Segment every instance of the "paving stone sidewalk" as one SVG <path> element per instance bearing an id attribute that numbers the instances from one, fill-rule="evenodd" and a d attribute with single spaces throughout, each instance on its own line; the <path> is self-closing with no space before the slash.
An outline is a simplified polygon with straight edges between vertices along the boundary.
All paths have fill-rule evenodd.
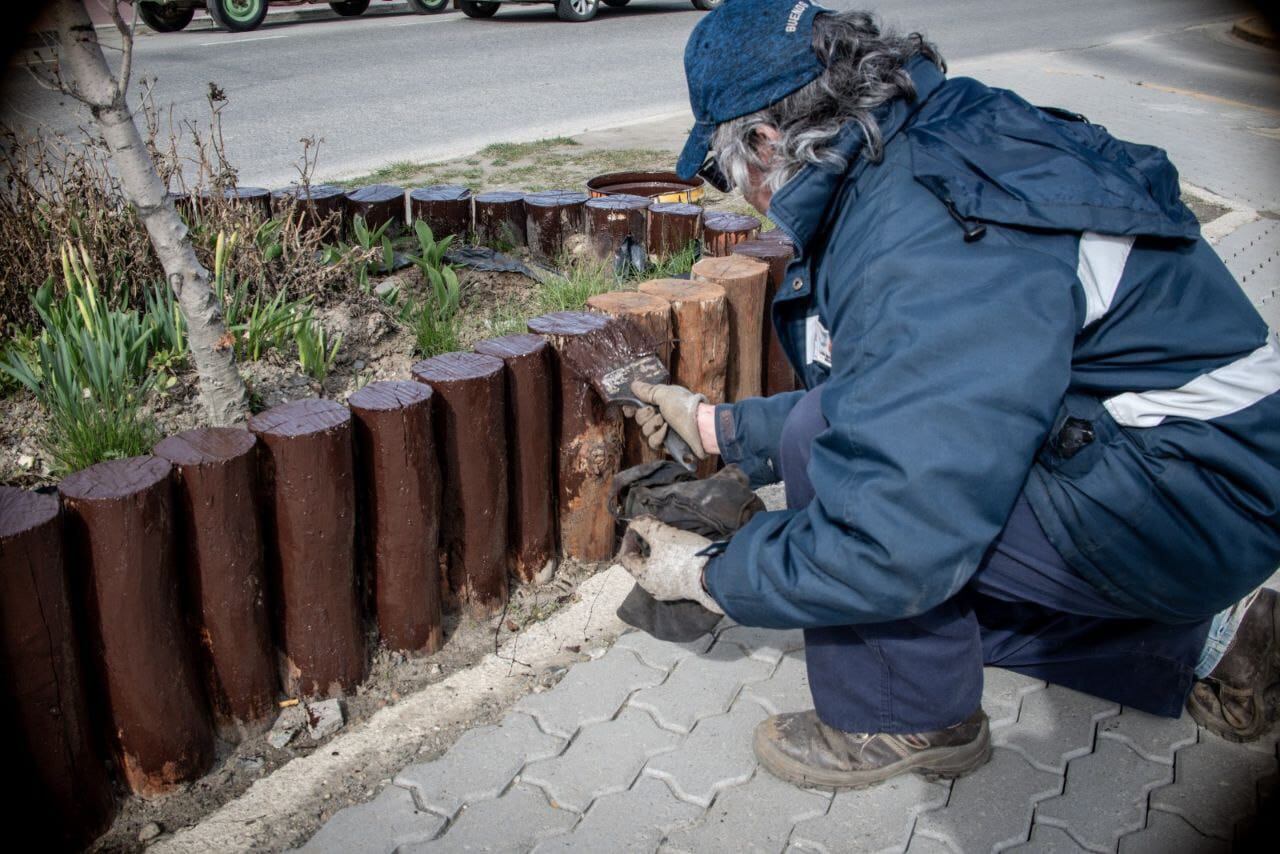
<path id="1" fill-rule="evenodd" d="M 1194 852 L 1225 850 L 1248 829 L 1265 791 L 1280 779 L 1276 737 L 1251 745 L 1234 745 L 1201 730 L 1188 718 L 1165 720 L 999 669 L 987 669 L 983 704 L 990 718 L 995 749 L 990 764 L 958 781 L 930 782 L 913 774 L 863 791 L 835 793 L 791 787 L 759 768 L 751 750 L 751 729 L 768 714 L 810 708 L 801 633 L 742 628 L 726 620 L 714 634 L 688 644 L 664 643 L 639 632 L 624 635 L 598 659 L 576 666 L 552 690 L 524 697 L 498 725 L 473 729 L 437 760 L 407 767 L 372 801 L 340 811 L 302 849 L 308 852 L 691 852 L 998 851 Z"/>

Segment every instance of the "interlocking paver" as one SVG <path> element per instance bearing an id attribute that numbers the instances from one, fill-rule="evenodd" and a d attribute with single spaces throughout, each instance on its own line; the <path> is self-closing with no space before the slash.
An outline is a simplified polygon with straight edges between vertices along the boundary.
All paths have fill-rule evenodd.
<path id="1" fill-rule="evenodd" d="M 516 705 L 517 709 L 532 715 L 545 732 L 569 738 L 584 725 L 613 719 L 630 694 L 638 689 L 659 684 L 667 677 L 666 671 L 645 665 L 632 652 L 615 647 L 599 659 L 575 665 L 558 685 L 548 692 L 526 696 Z"/>
<path id="2" fill-rule="evenodd" d="M 1121 741 L 1100 739 L 1093 753 L 1070 761 L 1063 795 L 1042 802 L 1036 809 L 1036 822 L 1063 828 L 1079 843 L 1093 851 L 1113 852 L 1121 836 L 1144 827 L 1148 793 L 1155 787 L 1172 780 L 1173 767 L 1141 757 Z"/>
<path id="3" fill-rule="evenodd" d="M 906 854 L 957 854 L 946 842 L 919 833 L 914 833 L 906 850 Z"/>
<path id="4" fill-rule="evenodd" d="M 615 647 L 629 650 L 639 658 L 641 662 L 651 667 L 669 671 L 678 661 L 691 655 L 701 654 L 707 650 L 715 639 L 714 634 L 708 633 L 690 642 L 678 643 L 660 640 L 643 631 L 632 631 L 620 637 L 615 644 Z"/>
<path id="5" fill-rule="evenodd" d="M 1117 704 L 1054 685 L 1050 686 L 1023 697 L 1017 724 L 996 730 L 992 735 L 995 744 L 1013 749 L 1038 769 L 1062 775 L 1071 759 L 1087 754 L 1092 750 L 1097 722 L 1117 714 L 1120 708 Z"/>
<path id="6" fill-rule="evenodd" d="M 724 713 L 745 684 L 768 678 L 774 668 L 768 663 L 744 656 L 739 648 L 730 644 L 716 644 L 706 655 L 686 658 L 680 661 L 663 684 L 641 690 L 631 697 L 628 705 L 649 711 L 662 727 L 688 733 L 699 719 Z"/>
<path id="7" fill-rule="evenodd" d="M 488 854 L 503 854 L 528 851 L 541 839 L 561 833 L 574 825 L 580 817 L 574 813 L 552 807 L 542 793 L 535 788 L 517 784 L 498 799 L 482 801 L 463 810 L 443 835 L 428 843 L 404 845 L 395 854 L 429 854 L 465 852 L 484 852 Z"/>
<path id="8" fill-rule="evenodd" d="M 917 822 L 917 831 L 946 841 L 957 850 L 967 852 L 991 851 L 1026 840 L 1030 831 L 1035 803 L 1061 792 L 1062 777 L 1034 768 L 1014 751 L 996 748 L 989 763 L 976 771 L 953 782 L 950 797 L 945 808 L 921 814 Z"/>
<path id="9" fill-rule="evenodd" d="M 832 854 L 849 851 L 864 851 L 905 850 L 911 837 L 913 828 L 920 814 L 946 805 L 949 786 L 928 781 L 914 774 L 901 776 L 863 790 L 837 792 L 826 815 L 798 823 L 792 834 L 792 841 L 800 847 Z"/>
<path id="10" fill-rule="evenodd" d="M 401 845 L 415 842 L 432 840 L 445 824 L 445 819 L 432 813 L 420 810 L 408 790 L 393 785 L 386 788 L 372 801 L 338 811 L 300 850 L 309 854 L 391 854 Z"/>
<path id="11" fill-rule="evenodd" d="M 700 821 L 691 826 L 671 832 L 660 851 L 693 854 L 738 854 L 742 852 L 777 852 L 783 850 L 792 829 L 798 822 L 824 814 L 830 803 L 830 794 L 798 788 L 775 778 L 760 768 L 749 782 L 722 792 Z"/>
<path id="12" fill-rule="evenodd" d="M 463 804 L 498 797 L 528 762 L 556 756 L 566 743 L 563 739 L 543 733 L 529 715 L 512 713 L 496 726 L 486 726 L 466 732 L 446 754 L 435 761 L 408 766 L 396 776 L 395 783 L 412 791 L 419 805 L 447 817 L 453 816 Z"/>
<path id="13" fill-rule="evenodd" d="M 710 805 L 717 792 L 750 779 L 757 765 L 752 746 L 754 726 L 766 717 L 766 711 L 758 704 L 739 699 L 727 714 L 700 719 L 692 732 L 680 745 L 678 750 L 655 757 L 647 765 L 644 773 L 665 780 L 681 799 L 706 807 Z"/>
<path id="14" fill-rule="evenodd" d="M 1257 810 L 1257 786 L 1260 780 L 1277 774 L 1276 757 L 1253 751 L 1242 745 L 1233 744 L 1202 731 L 1199 743 L 1179 750 L 1176 755 L 1174 783 L 1157 789 L 1151 794 L 1150 805 L 1153 810 L 1162 810 L 1179 815 L 1201 834 L 1231 840 L 1236 825 Z"/>
<path id="15" fill-rule="evenodd" d="M 1197 725 L 1186 713 L 1176 719 L 1152 715 L 1125 707 L 1120 715 L 1103 720 L 1098 725 L 1099 738 L 1114 739 L 1123 742 L 1146 759 L 1172 765 L 1176 751 L 1197 741 Z"/>
<path id="16" fill-rule="evenodd" d="M 1089 850 L 1076 843 L 1063 829 L 1038 823 L 1033 826 L 1029 841 L 1020 845 L 1004 850 L 1010 854 L 1016 853 L 1021 854 L 1084 854 Z"/>
<path id="17" fill-rule="evenodd" d="M 676 734 L 659 728 L 646 713 L 627 707 L 614 720 L 585 726 L 563 754 L 554 758 L 529 764 L 521 773 L 521 780 L 541 787 L 556 806 L 582 813 L 598 797 L 629 789 L 648 759 L 674 748 L 681 738 Z"/>
<path id="18" fill-rule="evenodd" d="M 608 851 L 654 851 L 666 832 L 677 825 L 690 822 L 702 814 L 702 807 L 677 799 L 665 784 L 655 778 L 641 777 L 630 790 L 597 799 L 580 822 L 570 833 L 545 840 L 535 849 L 535 854 L 597 854 Z"/>
<path id="19" fill-rule="evenodd" d="M 804 649 L 804 636 L 800 630 L 780 630 L 736 625 L 726 629 L 717 636 L 717 644 L 730 643 L 740 648 L 750 656 L 772 664 L 777 664 L 784 654 Z"/>
<path id="20" fill-rule="evenodd" d="M 741 696 L 760 704 L 771 714 L 779 714 L 803 711 L 814 707 L 808 681 L 806 663 L 802 652 L 793 652 L 784 656 L 772 675 L 768 679 L 746 685 Z"/>
<path id="21" fill-rule="evenodd" d="M 1003 668 L 987 667 L 984 671 L 984 682 L 982 698 L 982 705 L 989 718 L 989 726 L 993 731 L 1016 723 L 1023 698 L 1027 695 L 1045 688 L 1046 682 Z"/>
<path id="22" fill-rule="evenodd" d="M 1152 809 L 1148 814 L 1147 828 L 1122 837 L 1119 844 L 1119 854 L 1169 854 L 1173 852 L 1194 852 L 1198 854 L 1226 854 L 1232 849 L 1227 841 L 1204 836 L 1198 832 L 1177 815 Z"/>

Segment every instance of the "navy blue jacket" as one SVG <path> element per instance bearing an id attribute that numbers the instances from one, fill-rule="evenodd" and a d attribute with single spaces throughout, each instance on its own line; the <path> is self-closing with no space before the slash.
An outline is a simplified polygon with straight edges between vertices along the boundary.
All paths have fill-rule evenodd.
<path id="1" fill-rule="evenodd" d="M 892 102 L 880 114 L 886 150 L 880 164 L 857 157 L 861 132 L 848 126 L 837 143 L 851 156 L 846 172 L 810 166 L 776 192 L 769 213 L 799 249 L 771 311 L 786 351 L 810 389 L 821 385 L 821 408 L 830 427 L 814 441 L 809 473 L 817 495 L 807 508 L 758 514 L 707 566 L 707 588 L 733 619 L 752 626 L 807 627 L 884 621 L 925 612 L 965 586 L 1023 491 L 1050 540 L 1072 566 L 1117 604 L 1169 623 L 1202 618 L 1236 601 L 1280 565 L 1280 347 L 1181 203 L 1176 171 L 1159 149 L 1116 140 L 1101 127 L 1038 109 L 1015 95 L 965 78 L 950 79 L 920 58 L 909 66 L 918 97 Z M 802 391 L 720 405 L 715 422 L 724 460 L 741 464 L 757 484 L 774 481 L 782 423 Z"/>

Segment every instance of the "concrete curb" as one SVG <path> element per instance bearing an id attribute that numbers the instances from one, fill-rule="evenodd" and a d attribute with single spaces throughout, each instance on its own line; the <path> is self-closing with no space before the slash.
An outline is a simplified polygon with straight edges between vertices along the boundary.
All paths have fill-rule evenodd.
<path id="1" fill-rule="evenodd" d="M 1268 21 L 1261 16 L 1253 16 L 1235 22 L 1232 27 L 1232 34 L 1247 41 L 1274 49 L 1280 48 L 1280 41 Z"/>

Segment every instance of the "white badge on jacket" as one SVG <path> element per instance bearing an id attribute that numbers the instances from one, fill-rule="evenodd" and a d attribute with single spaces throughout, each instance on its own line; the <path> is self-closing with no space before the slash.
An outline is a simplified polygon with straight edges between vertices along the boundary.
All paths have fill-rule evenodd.
<path id="1" fill-rule="evenodd" d="M 814 314 L 806 317 L 806 362 L 819 364 L 829 369 L 831 368 L 831 340 L 829 332 L 821 322 L 818 316 Z"/>

